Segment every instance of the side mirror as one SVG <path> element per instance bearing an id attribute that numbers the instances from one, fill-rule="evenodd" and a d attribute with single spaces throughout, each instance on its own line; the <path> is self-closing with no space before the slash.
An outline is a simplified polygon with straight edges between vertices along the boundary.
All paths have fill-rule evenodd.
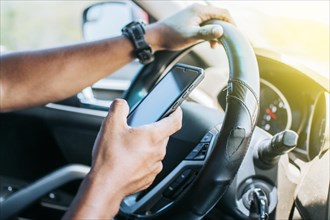
<path id="1" fill-rule="evenodd" d="M 132 21 L 141 20 L 148 24 L 149 22 L 149 18 L 148 14 L 132 2 L 126 1 L 121 1 L 115 2 L 111 1 L 111 2 L 96 3 L 85 9 L 82 16 L 83 21 L 82 26 L 83 36 L 86 41 L 93 41 L 121 35 L 121 28 Z M 121 97 L 125 90 L 127 89 L 135 75 L 141 67 L 141 64 L 136 60 L 135 60 L 121 69 L 120 69 L 110 76 L 107 77 L 94 84 L 92 87 L 88 87 L 78 94 L 78 98 L 82 107 L 90 109 L 107 110 L 109 107 L 113 99 L 117 97 Z"/>
<path id="2" fill-rule="evenodd" d="M 126 1 L 122 1 L 118 2 L 111 2 L 97 3 L 92 5 L 84 10 L 83 15 L 83 24 L 82 26 L 84 39 L 87 41 L 97 40 L 120 35 L 121 33 L 121 28 L 130 22 L 134 20 L 142 20 L 146 23 L 148 23 L 148 17 L 147 13 L 134 4 L 130 2 Z"/>

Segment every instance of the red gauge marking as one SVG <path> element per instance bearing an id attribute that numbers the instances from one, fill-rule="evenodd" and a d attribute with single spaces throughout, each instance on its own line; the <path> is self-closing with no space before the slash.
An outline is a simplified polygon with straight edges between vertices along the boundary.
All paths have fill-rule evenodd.
<path id="1" fill-rule="evenodd" d="M 271 116 L 272 119 L 277 119 L 277 115 L 276 114 L 272 112 L 270 108 L 266 108 L 266 113 L 270 116 Z"/>

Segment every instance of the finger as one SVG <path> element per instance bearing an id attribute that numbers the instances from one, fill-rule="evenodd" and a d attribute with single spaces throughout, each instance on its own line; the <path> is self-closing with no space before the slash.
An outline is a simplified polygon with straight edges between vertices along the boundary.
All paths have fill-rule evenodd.
<path id="1" fill-rule="evenodd" d="M 161 140 L 171 135 L 180 129 L 182 125 L 182 111 L 180 107 L 179 108 L 167 117 L 164 118 L 159 121 L 149 125 L 147 126 L 151 126 L 157 136 L 157 140 Z"/>
<path id="2" fill-rule="evenodd" d="M 220 44 L 220 42 L 215 40 L 210 40 L 209 43 L 210 43 L 210 47 L 213 49 L 217 47 L 216 46 Z"/>
<path id="3" fill-rule="evenodd" d="M 223 33 L 223 28 L 219 25 L 206 25 L 199 28 L 198 29 L 197 36 L 201 39 L 206 40 L 208 41 L 217 39 L 221 37 Z"/>
<path id="4" fill-rule="evenodd" d="M 214 41 L 210 41 L 209 44 L 210 42 L 210 46 L 213 50 L 214 49 L 216 45 L 215 45 Z"/>
<path id="5" fill-rule="evenodd" d="M 235 25 L 235 21 L 234 20 L 227 9 L 225 9 L 209 6 L 204 6 L 200 8 L 202 11 L 202 17 L 204 21 L 210 20 L 213 19 L 217 19 L 225 21 L 230 23 L 234 25 Z"/>
<path id="6" fill-rule="evenodd" d="M 106 125 L 112 121 L 114 121 L 117 123 L 115 124 L 127 125 L 127 117 L 129 113 L 129 107 L 127 103 L 124 99 L 115 99 L 110 106 L 108 114 L 105 120 Z"/>

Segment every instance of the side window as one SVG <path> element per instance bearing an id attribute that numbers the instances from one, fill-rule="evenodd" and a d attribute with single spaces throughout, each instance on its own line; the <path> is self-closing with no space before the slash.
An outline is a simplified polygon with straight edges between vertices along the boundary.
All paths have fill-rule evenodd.
<path id="1" fill-rule="evenodd" d="M 16 51 L 41 49 L 55 47 L 87 41 L 90 41 L 120 35 L 122 27 L 133 20 L 144 20 L 147 24 L 149 21 L 148 14 L 133 3 L 129 1 L 108 2 L 94 1 L 19 1 L 14 0 L 12 1 L 1 1 L 0 14 L 1 22 L 0 31 L 1 37 L 0 48 L 1 54 L 8 53 Z M 115 73 L 96 83 L 90 88 L 86 88 L 83 92 L 78 95 L 81 102 L 82 106 L 90 108 L 106 108 L 114 98 L 121 97 L 123 93 L 129 86 L 132 79 L 142 66 L 136 60 L 129 64 Z"/>
<path id="2" fill-rule="evenodd" d="M 148 14 L 132 2 L 128 1 L 119 1 L 117 2 L 106 2 L 94 4 L 84 10 L 83 15 L 83 36 L 86 41 L 92 41 L 120 35 L 122 27 L 134 20 L 141 20 L 148 24 L 149 20 Z M 79 96 L 80 101 L 90 107 L 101 108 L 107 108 L 113 99 L 122 96 L 124 91 L 127 90 L 133 78 L 139 71 L 142 66 L 136 59 L 134 61 L 112 74 L 96 83 L 90 88 L 86 88 Z"/>
<path id="3" fill-rule="evenodd" d="M 81 16 L 85 8 L 96 2 L 94 1 L 22 1 L 15 0 L 11 1 L 1 1 L 0 14 L 1 27 L 0 25 L 1 40 L 0 44 L 3 52 L 9 53 L 14 51 L 39 49 L 55 47 L 84 41 L 81 26 Z"/>
<path id="4" fill-rule="evenodd" d="M 103 39 L 108 37 L 117 36 L 121 34 L 121 30 L 123 26 L 134 20 L 141 20 L 147 24 L 149 23 L 149 19 L 148 14 L 132 2 L 128 1 L 122 1 L 120 2 L 113 2 L 97 3 L 85 9 L 83 13 L 83 32 L 85 40 L 89 41 L 94 40 Z"/>

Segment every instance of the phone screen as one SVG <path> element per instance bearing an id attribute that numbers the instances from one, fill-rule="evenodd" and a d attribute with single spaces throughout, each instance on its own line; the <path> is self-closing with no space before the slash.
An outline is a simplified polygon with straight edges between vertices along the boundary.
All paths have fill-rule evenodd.
<path id="1" fill-rule="evenodd" d="M 190 69 L 185 66 L 175 66 L 159 81 L 151 91 L 133 110 L 130 114 L 128 118 L 128 124 L 133 127 L 151 123 L 155 122 L 161 119 L 165 115 L 182 96 L 188 89 L 188 87 L 190 91 L 193 90 L 189 88 L 196 80 L 200 78 L 203 73 L 200 69 Z"/>

